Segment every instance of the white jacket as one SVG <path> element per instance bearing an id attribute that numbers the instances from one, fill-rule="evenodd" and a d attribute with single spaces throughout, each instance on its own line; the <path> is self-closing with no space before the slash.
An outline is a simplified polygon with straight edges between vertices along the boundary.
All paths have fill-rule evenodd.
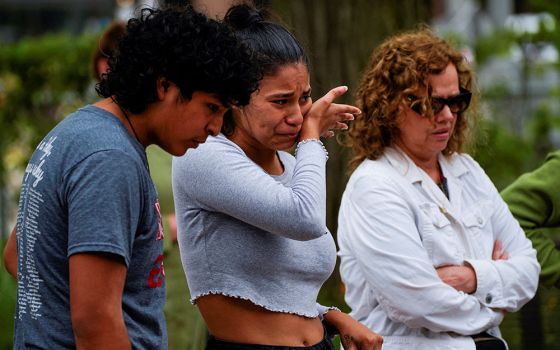
<path id="1" fill-rule="evenodd" d="M 383 349 L 476 349 L 470 335 L 485 331 L 500 337 L 499 325 L 503 318 L 503 311 L 516 311 L 533 297 L 536 291 L 540 269 L 535 251 L 490 180 L 476 162 L 468 155 L 439 156 L 440 165 L 448 184 L 449 200 L 426 173 L 415 165 L 403 152 L 390 147 L 381 158 L 375 161 L 365 160 L 352 174 L 343 196 L 339 215 L 338 238 L 341 260 L 340 273 L 346 288 L 345 300 L 352 309 L 351 315 L 384 337 Z M 474 269 L 477 277 L 477 291 L 471 295 L 456 290 L 440 281 L 435 268 L 446 265 L 460 265 L 468 262 Z M 508 252 L 509 260 L 492 261 L 494 241 L 502 240 L 504 251 Z"/>

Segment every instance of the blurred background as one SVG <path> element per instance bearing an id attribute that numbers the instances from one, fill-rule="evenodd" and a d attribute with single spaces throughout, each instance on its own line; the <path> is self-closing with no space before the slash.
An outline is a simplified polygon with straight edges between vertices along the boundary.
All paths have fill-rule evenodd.
<path id="1" fill-rule="evenodd" d="M 367 63 L 372 49 L 386 36 L 425 23 L 462 50 L 477 72 L 483 119 L 478 127 L 477 147 L 470 152 L 480 163 L 500 190 L 522 173 L 531 170 L 541 163 L 547 153 L 560 147 L 560 22 L 560 2 L 555 0 L 262 0 L 258 3 L 271 9 L 296 35 L 308 49 L 312 60 L 313 96 L 317 98 L 336 85 L 349 85 L 350 91 L 342 100 L 350 103 L 361 73 Z M 182 1 L 88 0 L 0 0 L 0 241 L 2 249 L 15 221 L 19 187 L 25 165 L 36 145 L 55 124 L 74 109 L 97 100 L 90 61 L 101 32 L 114 20 L 126 20 L 144 6 L 155 7 L 167 2 L 180 3 Z M 517 313 L 508 315 L 501 328 L 512 350 L 560 349 L 560 290 L 540 288 L 537 297 Z M 335 235 L 338 206 L 348 176 L 346 169 L 350 153 L 330 139 L 327 146 L 331 155 L 328 164 L 328 226 Z M 0 349 L 11 349 L 16 284 L 1 267 L 0 272 Z M 323 288 L 319 300 L 326 305 L 336 305 L 346 310 L 339 276 L 335 273 Z M 192 2 L 204 11 L 231 1 L 227 0 L 200 0 Z M 167 175 L 168 168 L 162 167 L 151 171 L 165 171 Z"/>

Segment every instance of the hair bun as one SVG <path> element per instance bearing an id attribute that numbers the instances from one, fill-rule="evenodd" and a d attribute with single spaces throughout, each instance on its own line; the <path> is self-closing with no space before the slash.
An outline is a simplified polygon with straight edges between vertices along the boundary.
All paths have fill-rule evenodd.
<path id="1" fill-rule="evenodd" d="M 250 27 L 265 20 L 265 16 L 263 12 L 253 7 L 246 4 L 232 6 L 228 11 L 225 17 L 224 21 L 234 29 L 237 30 L 242 30 Z"/>

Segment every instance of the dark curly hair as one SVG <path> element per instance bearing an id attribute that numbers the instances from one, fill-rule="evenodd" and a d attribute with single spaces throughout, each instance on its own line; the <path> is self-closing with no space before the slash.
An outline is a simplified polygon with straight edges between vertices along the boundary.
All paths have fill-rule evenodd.
<path id="1" fill-rule="evenodd" d="M 271 20 L 268 12 L 246 4 L 231 7 L 226 14 L 224 22 L 232 28 L 238 37 L 244 43 L 252 50 L 257 67 L 261 76 L 265 76 L 274 75 L 279 68 L 287 64 L 302 63 L 309 69 L 310 67 L 309 59 L 302 46 L 292 33 L 291 33 L 282 25 Z M 224 122 L 222 128 L 222 133 L 226 135 L 231 135 L 235 127 L 232 112 L 228 111 L 224 117 Z"/>
<path id="2" fill-rule="evenodd" d="M 189 4 L 179 9 L 175 7 L 158 10 L 144 8 L 139 17 L 129 20 L 126 31 L 118 46 L 118 53 L 110 58 L 108 72 L 96 87 L 97 92 L 104 97 L 113 97 L 121 107 L 133 113 L 142 113 L 149 104 L 157 101 L 156 82 L 161 77 L 178 85 L 183 98 L 190 99 L 194 91 L 203 91 L 217 94 L 225 105 L 245 105 L 249 102 L 251 93 L 256 90 L 261 76 L 254 63 L 252 53 L 235 36 L 227 26 L 194 11 Z"/>
<path id="3" fill-rule="evenodd" d="M 357 94 L 357 106 L 363 111 L 353 122 L 344 141 L 345 145 L 353 148 L 354 155 L 350 163 L 350 170 L 354 169 L 365 159 L 376 159 L 382 156 L 386 148 L 394 144 L 394 140 L 399 136 L 398 118 L 411 103 L 407 97 L 424 87 L 430 94 L 431 90 L 428 84 L 429 76 L 440 73 L 451 63 L 456 67 L 460 86 L 475 93 L 474 74 L 462 54 L 436 35 L 426 25 L 416 30 L 402 33 L 389 38 L 374 50 L 368 67 L 362 77 Z M 447 156 L 462 150 L 470 135 L 470 127 L 478 116 L 475 111 L 474 94 L 469 110 L 457 116 L 455 127 L 446 148 L 442 153 Z M 419 101 L 426 117 L 432 118 L 428 97 Z"/>

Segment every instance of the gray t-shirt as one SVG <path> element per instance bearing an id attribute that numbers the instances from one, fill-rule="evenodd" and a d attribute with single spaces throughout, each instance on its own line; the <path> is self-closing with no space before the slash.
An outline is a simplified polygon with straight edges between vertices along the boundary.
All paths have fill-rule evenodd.
<path id="1" fill-rule="evenodd" d="M 26 169 L 22 185 L 17 223 L 18 285 L 15 321 L 14 348 L 61 349 L 75 349 L 71 320 L 69 297 L 69 257 L 74 254 L 102 252 L 120 255 L 128 268 L 123 292 L 122 309 L 130 340 L 134 349 L 158 349 L 168 347 L 163 310 L 165 291 L 163 268 L 163 235 L 156 190 L 150 178 L 143 147 L 133 138 L 115 116 L 95 106 L 88 106 L 70 115 L 53 129 L 37 147 Z"/>
<path id="2" fill-rule="evenodd" d="M 220 134 L 218 137 L 209 137 L 206 143 L 180 157 L 173 160 L 173 187 L 178 226 L 181 255 L 193 302 L 199 297 L 209 294 L 218 294 L 245 299 L 271 311 L 291 313 L 308 317 L 315 317 L 319 314 L 316 299 L 321 286 L 334 270 L 336 255 L 335 243 L 325 224 L 326 193 L 325 174 L 325 154 L 322 146 L 315 142 L 309 142 L 301 145 L 296 159 L 286 152 L 278 152 L 284 167 L 284 173 L 279 176 L 271 176 L 247 157 L 241 148 Z"/>

